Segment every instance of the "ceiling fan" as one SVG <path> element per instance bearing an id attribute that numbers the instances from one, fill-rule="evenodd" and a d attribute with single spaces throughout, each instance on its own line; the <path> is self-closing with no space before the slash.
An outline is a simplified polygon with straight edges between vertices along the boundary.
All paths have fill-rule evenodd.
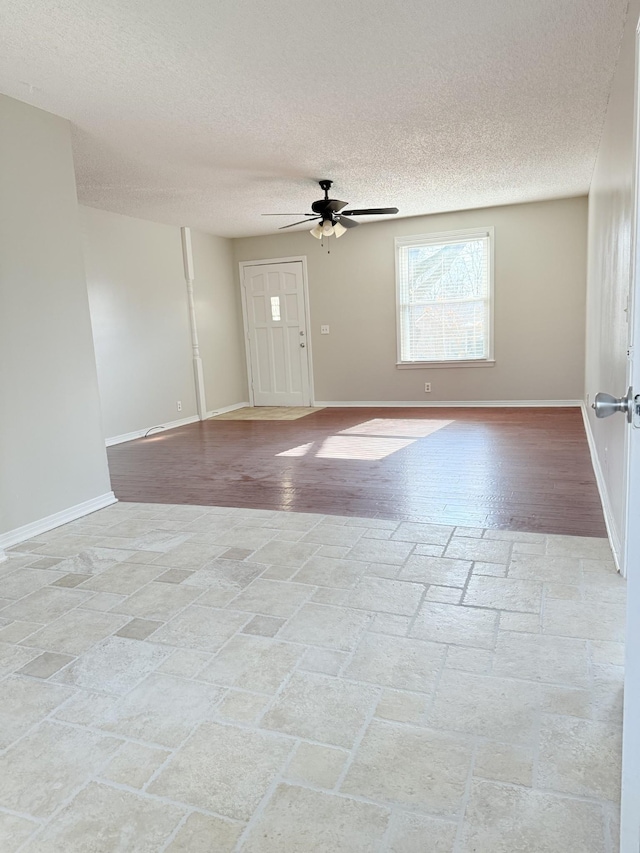
<path id="1" fill-rule="evenodd" d="M 328 194 L 333 182 L 324 178 L 318 182 L 324 193 L 324 198 L 313 202 L 311 206 L 313 213 L 301 214 L 262 214 L 266 216 L 302 216 L 306 218 L 281 227 L 277 230 L 284 230 L 308 222 L 318 222 L 309 232 L 318 239 L 334 235 L 338 238 L 343 235 L 347 229 L 356 227 L 359 223 L 349 218 L 354 216 L 371 215 L 398 214 L 398 208 L 373 208 L 349 210 L 344 210 L 348 203 L 334 199 L 330 199 Z"/>

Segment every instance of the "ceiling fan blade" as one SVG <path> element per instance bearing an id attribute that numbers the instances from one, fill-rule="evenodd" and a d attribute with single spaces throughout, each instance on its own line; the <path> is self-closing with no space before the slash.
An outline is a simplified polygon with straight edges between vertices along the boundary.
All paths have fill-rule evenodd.
<path id="1" fill-rule="evenodd" d="M 347 204 L 349 203 L 334 199 L 321 199 L 312 203 L 312 210 L 316 213 L 320 214 L 337 213 L 343 209 Z"/>
<path id="2" fill-rule="evenodd" d="M 312 218 L 314 219 L 307 219 L 296 222 L 285 226 L 281 226 L 278 230 L 282 230 L 293 227 L 297 225 L 302 224 L 319 219 L 323 218 L 319 216 L 316 216 Z"/>
<path id="3" fill-rule="evenodd" d="M 300 216 L 315 217 L 315 214 L 311 213 L 305 214 L 281 213 L 263 213 L 262 216 Z"/>
<path id="4" fill-rule="evenodd" d="M 338 222 L 344 227 L 348 228 L 352 228 L 357 226 L 361 223 L 356 222 L 358 221 L 351 220 L 341 214 L 338 218 Z"/>
<path id="5" fill-rule="evenodd" d="M 370 208 L 368 209 L 362 209 L 345 211 L 341 212 L 343 216 L 368 215 L 396 214 L 399 212 L 398 208 Z"/>

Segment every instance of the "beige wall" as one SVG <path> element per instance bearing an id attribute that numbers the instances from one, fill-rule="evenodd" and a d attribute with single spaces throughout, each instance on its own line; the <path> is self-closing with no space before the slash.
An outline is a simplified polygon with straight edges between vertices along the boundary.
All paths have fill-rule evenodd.
<path id="1" fill-rule="evenodd" d="M 0 95 L 0 367 L 0 535 L 111 492 L 102 432 L 94 353 L 78 226 L 78 214 L 69 122 Z"/>
<path id="2" fill-rule="evenodd" d="M 429 401 L 572 400 L 583 398 L 587 206 L 586 198 L 576 198 L 373 223 L 353 229 L 338 240 L 332 239 L 330 256 L 307 232 L 234 240 L 236 261 L 307 255 L 308 266 L 315 389 L 317 401 Z M 394 237 L 455 230 L 480 226 L 495 226 L 495 367 L 396 369 L 396 338 Z M 330 324 L 331 334 L 320 336 L 320 324 Z M 432 394 L 424 395 L 424 382 L 432 383 Z"/>
<path id="3" fill-rule="evenodd" d="M 197 415 L 189 318 L 179 228 L 85 207 L 80 207 L 82 231 L 105 432 L 108 439 Z M 240 311 L 229 240 L 192 232 L 198 326 L 209 411 L 246 400 L 246 384 Z"/>
<path id="4" fill-rule="evenodd" d="M 610 98 L 589 198 L 589 237 L 586 346 L 586 390 L 589 404 L 599 390 L 619 395 L 625 394 L 627 383 L 627 354 L 628 337 L 627 310 L 631 278 L 631 248 L 633 185 L 633 135 L 635 56 L 635 29 L 640 13 L 640 0 L 631 0 L 618 66 Z M 589 417 L 599 466 L 602 472 L 613 544 L 620 557 L 623 551 L 625 500 L 627 425 L 621 416 L 598 421 L 589 407 Z"/>
<path id="5" fill-rule="evenodd" d="M 212 411 L 248 400 L 246 361 L 243 334 L 240 292 L 237 286 L 234 260 L 231 240 L 191 230 L 195 277 L 194 288 L 199 338 L 205 381 L 207 408 Z"/>

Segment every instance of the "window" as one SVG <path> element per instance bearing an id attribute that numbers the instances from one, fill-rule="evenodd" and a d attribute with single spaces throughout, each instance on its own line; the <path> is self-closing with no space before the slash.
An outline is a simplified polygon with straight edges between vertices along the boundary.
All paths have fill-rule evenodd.
<path id="1" fill-rule="evenodd" d="M 280 296 L 272 296 L 270 299 L 272 319 L 273 322 L 281 322 L 280 305 Z"/>
<path id="2" fill-rule="evenodd" d="M 492 299 L 493 283 L 492 256 L 493 228 L 482 229 L 396 239 L 396 272 L 398 324 L 398 366 L 420 366 L 425 363 L 438 364 L 493 364 L 492 341 Z"/>

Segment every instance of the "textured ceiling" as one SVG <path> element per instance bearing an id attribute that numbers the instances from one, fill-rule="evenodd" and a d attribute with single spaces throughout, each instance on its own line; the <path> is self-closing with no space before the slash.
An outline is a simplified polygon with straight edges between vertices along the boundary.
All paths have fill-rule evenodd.
<path id="1" fill-rule="evenodd" d="M 320 193 L 313 180 L 327 176 L 336 182 L 331 196 L 349 201 L 353 207 L 398 205 L 402 216 L 582 194 L 588 191 L 622 32 L 626 0 L 296 0 L 1 0 L 0 91 L 72 120 L 79 198 L 88 205 L 172 224 L 186 224 L 227 237 L 267 233 L 291 220 L 260 217 L 261 212 L 305 212 Z"/>

